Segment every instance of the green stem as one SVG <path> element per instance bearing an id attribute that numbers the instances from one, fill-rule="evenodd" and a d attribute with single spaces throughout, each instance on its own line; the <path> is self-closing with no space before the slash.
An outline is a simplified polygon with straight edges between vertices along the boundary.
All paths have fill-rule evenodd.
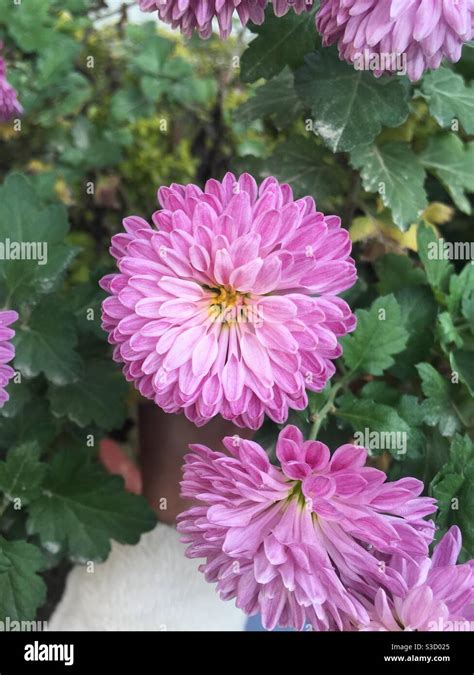
<path id="1" fill-rule="evenodd" d="M 313 423 L 309 435 L 309 440 L 314 440 L 316 439 L 322 424 L 329 413 L 333 411 L 335 407 L 334 405 L 336 397 L 342 388 L 348 385 L 354 376 L 354 371 L 349 371 L 344 374 L 339 381 L 331 389 L 326 403 L 315 413 L 312 416 Z"/>

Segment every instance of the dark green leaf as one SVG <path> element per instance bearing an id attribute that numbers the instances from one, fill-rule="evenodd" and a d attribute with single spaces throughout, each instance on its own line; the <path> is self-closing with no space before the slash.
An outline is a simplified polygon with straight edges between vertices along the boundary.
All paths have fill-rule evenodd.
<path id="1" fill-rule="evenodd" d="M 37 547 L 25 541 L 8 541 L 0 536 L 0 620 L 4 621 L 8 617 L 10 621 L 26 621 L 34 619 L 37 609 L 45 599 L 46 593 L 46 587 L 41 577 L 36 573 L 44 567 L 43 556 Z"/>
<path id="2" fill-rule="evenodd" d="M 22 505 L 27 503 L 39 496 L 46 471 L 46 465 L 39 461 L 40 453 L 39 447 L 34 443 L 28 443 L 21 446 L 9 450 L 5 461 L 0 463 L 0 489 L 9 501 L 20 499 Z"/>
<path id="3" fill-rule="evenodd" d="M 81 360 L 75 349 L 77 342 L 76 328 L 74 316 L 59 305 L 57 298 L 49 298 L 34 309 L 27 324 L 20 324 L 14 340 L 16 346 L 15 367 L 27 378 L 35 377 L 40 373 L 44 373 L 48 380 L 57 385 L 63 385 L 77 380 L 81 374 L 82 366 Z"/>
<path id="4" fill-rule="evenodd" d="M 61 387 L 55 386 L 51 387 L 49 396 L 53 413 L 58 416 L 66 416 L 73 422 L 83 427 L 93 423 L 106 430 L 110 430 L 121 426 L 126 416 L 125 399 L 128 387 L 117 367 L 112 361 L 98 360 L 88 360 L 80 379 L 76 382 Z"/>
<path id="5" fill-rule="evenodd" d="M 360 170 L 364 188 L 368 192 L 378 192 L 384 204 L 391 209 L 393 220 L 403 231 L 413 224 L 427 205 L 427 198 L 424 188 L 425 172 L 418 159 L 408 144 L 393 142 L 381 146 L 373 145 L 358 147 L 351 152 L 351 163 Z"/>
<path id="6" fill-rule="evenodd" d="M 353 335 L 345 337 L 342 341 L 344 352 L 344 361 L 350 370 L 365 372 L 375 375 L 380 375 L 394 363 L 393 356 L 401 352 L 405 348 L 408 338 L 408 334 L 403 324 L 401 310 L 394 296 L 390 295 L 379 298 L 374 302 L 369 310 L 360 310 L 356 312 L 358 323 L 357 329 Z"/>
<path id="7" fill-rule="evenodd" d="M 144 498 L 126 492 L 121 478 L 109 474 L 95 462 L 89 461 L 86 452 L 61 451 L 53 460 L 45 480 L 42 496 L 29 506 L 28 532 L 39 535 L 42 545 L 50 551 L 65 551 L 72 560 L 84 562 L 105 560 L 110 551 L 111 539 L 121 543 L 136 544 L 142 533 L 151 529 L 157 520 Z"/>
<path id="8" fill-rule="evenodd" d="M 324 50 L 321 52 L 308 55 L 305 60 L 305 65 L 297 71 L 295 80 L 297 93 L 311 109 L 313 117 L 313 128 L 333 151 L 349 151 L 359 146 L 371 143 L 384 126 L 395 127 L 403 123 L 409 115 L 409 109 L 406 90 L 398 78 L 386 78 L 376 79 L 372 73 L 357 71 L 347 63 L 340 61 L 336 51 L 332 50 Z"/>
<path id="9" fill-rule="evenodd" d="M 447 68 L 443 67 L 436 70 L 426 73 L 421 84 L 421 95 L 427 100 L 431 113 L 440 125 L 446 128 L 451 127 L 453 120 L 458 119 L 468 134 L 474 135 L 474 82 L 466 86 L 462 77 Z"/>
<path id="10" fill-rule="evenodd" d="M 471 207 L 465 192 L 474 192 L 474 142 L 464 144 L 460 138 L 454 133 L 450 133 L 431 138 L 426 149 L 420 154 L 420 160 L 427 170 L 434 174 L 440 181 L 449 193 L 457 207 L 466 214 L 471 214 Z"/>
<path id="11" fill-rule="evenodd" d="M 458 525 L 461 529 L 463 537 L 463 560 L 472 559 L 474 552 L 474 492 L 472 488 L 474 477 L 474 445 L 469 437 L 456 436 L 453 440 L 451 448 L 449 462 L 443 466 L 431 483 L 431 492 L 438 501 L 439 510 L 436 519 L 439 529 L 438 538 L 452 525 Z"/>
<path id="12" fill-rule="evenodd" d="M 273 14 L 273 10 L 268 9 L 263 24 L 259 26 L 250 24 L 250 30 L 258 35 L 250 44 L 241 57 L 241 78 L 243 82 L 254 82 L 260 78 L 269 79 L 277 75 L 287 66 L 294 68 L 303 62 L 304 55 L 316 47 L 317 40 L 313 12 L 304 12 L 300 15 L 290 12 L 283 17 L 278 18 Z"/>
<path id="13" fill-rule="evenodd" d="M 460 421 L 453 403 L 452 388 L 451 384 L 429 363 L 421 363 L 416 366 L 422 382 L 422 388 L 423 392 L 426 397 L 422 404 L 424 416 L 424 421 L 430 426 L 438 426 L 440 433 L 444 436 L 451 436 L 460 429 Z"/>

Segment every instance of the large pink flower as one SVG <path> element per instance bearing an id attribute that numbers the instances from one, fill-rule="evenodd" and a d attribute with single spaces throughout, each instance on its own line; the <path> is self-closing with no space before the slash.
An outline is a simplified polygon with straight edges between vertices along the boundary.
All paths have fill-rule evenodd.
<path id="1" fill-rule="evenodd" d="M 312 197 L 294 200 L 289 186 L 269 177 L 259 187 L 251 176 L 245 173 L 238 179 L 228 173 L 222 182 L 208 180 L 204 192 L 195 185 L 163 187 L 158 192 L 163 209 L 153 215 L 154 228 L 138 216 L 124 219 L 126 233 L 113 236 L 111 253 L 117 259 L 120 274 L 106 276 L 100 284 L 112 295 L 103 302 L 103 326 L 115 348 L 114 359 L 123 362 L 126 378 L 135 382 L 141 393 L 169 412 L 184 411 L 187 417 L 200 426 L 218 413 L 242 427 L 259 428 L 266 414 L 279 424 L 286 420 L 289 408 L 301 410 L 307 406 L 306 388 L 319 392 L 335 371 L 332 361 L 342 353 L 336 338 L 355 328 L 355 319 L 346 303 L 335 295 L 353 285 L 356 275 L 349 237 L 336 216 L 326 216 L 316 210 Z"/>
<path id="2" fill-rule="evenodd" d="M 265 10 L 268 0 L 140 0 L 140 7 L 143 11 L 152 12 L 157 10 L 160 19 L 170 24 L 174 28 L 180 28 L 183 33 L 190 37 L 195 30 L 203 38 L 208 38 L 212 33 L 212 18 L 217 18 L 221 37 L 226 38 L 230 35 L 232 28 L 232 21 L 235 11 L 243 25 L 247 24 L 249 20 L 256 24 L 263 24 Z M 270 0 L 274 3 L 275 13 L 281 17 L 293 8 L 298 14 L 308 8 L 304 0 Z"/>
<path id="3" fill-rule="evenodd" d="M 445 631 L 474 630 L 472 619 L 472 604 L 474 600 L 474 568 L 473 561 L 460 565 L 456 565 L 461 546 L 461 533 L 457 527 L 453 525 L 435 548 L 431 559 L 427 558 L 421 565 L 416 565 L 399 556 L 395 556 L 389 566 L 398 571 L 406 581 L 408 590 L 405 595 L 390 594 L 380 587 L 375 597 L 375 606 L 369 610 L 370 624 L 362 630 L 379 631 Z"/>
<path id="4" fill-rule="evenodd" d="M 14 118 L 23 114 L 23 109 L 18 100 L 16 91 L 9 83 L 6 78 L 6 65 L 4 59 L 0 56 L 0 122 L 7 122 Z"/>
<path id="5" fill-rule="evenodd" d="M 419 497 L 424 484 L 410 477 L 386 484 L 386 475 L 377 469 L 365 467 L 367 451 L 355 445 L 343 445 L 331 456 L 328 448 L 320 442 L 303 440 L 301 432 L 294 426 L 287 426 L 279 435 L 276 452 L 282 468 L 272 467 L 264 450 L 255 442 L 229 437 L 223 440 L 229 456 L 200 445 L 190 445 L 193 452 L 185 457 L 182 495 L 204 503 L 180 515 L 178 528 L 188 545 L 188 557 L 206 559 L 200 568 L 208 581 L 217 583 L 218 592 L 224 600 L 235 598 L 237 606 L 250 615 L 261 612 L 264 626 L 270 630 L 277 625 L 302 629 L 307 621 L 316 630 L 348 629 L 368 623 L 369 615 L 360 594 L 380 587 L 403 596 L 407 586 L 401 573 L 384 562 L 396 553 L 413 562 L 425 558 L 433 535 L 433 524 L 422 518 L 436 510 L 433 499 Z"/>
<path id="6" fill-rule="evenodd" d="M 437 69 L 444 57 L 453 62 L 459 61 L 463 44 L 471 39 L 474 34 L 474 0 L 322 0 L 320 9 L 317 15 L 317 26 L 326 46 L 337 42 L 341 58 L 352 63 L 365 54 L 372 55 L 406 54 L 408 74 L 412 81 L 418 80 L 426 69 Z"/>
<path id="7" fill-rule="evenodd" d="M 10 342 L 15 335 L 15 331 L 9 327 L 13 323 L 18 320 L 18 313 L 12 310 L 0 311 L 0 408 L 9 400 L 9 396 L 5 388 L 14 374 L 14 369 L 7 364 L 14 358 L 15 352 L 13 345 Z"/>

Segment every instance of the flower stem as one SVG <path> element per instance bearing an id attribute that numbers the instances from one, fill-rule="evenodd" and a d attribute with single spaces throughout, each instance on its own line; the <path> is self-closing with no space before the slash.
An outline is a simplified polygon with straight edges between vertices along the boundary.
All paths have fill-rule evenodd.
<path id="1" fill-rule="evenodd" d="M 312 419 L 313 423 L 309 435 L 309 440 L 315 440 L 319 432 L 321 426 L 328 414 L 332 412 L 335 408 L 335 398 L 343 387 L 347 386 L 355 374 L 351 371 L 347 371 L 337 383 L 333 385 L 330 391 L 326 402 L 317 412 L 312 415 Z"/>

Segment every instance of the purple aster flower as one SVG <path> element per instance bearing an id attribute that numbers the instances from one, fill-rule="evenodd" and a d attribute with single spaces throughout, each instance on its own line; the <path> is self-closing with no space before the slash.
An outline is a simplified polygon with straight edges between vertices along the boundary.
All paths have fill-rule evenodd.
<path id="1" fill-rule="evenodd" d="M 391 594 L 381 587 L 377 592 L 375 598 L 375 606 L 369 610 L 370 624 L 361 630 L 378 631 L 473 631 L 474 624 L 471 620 L 474 597 L 474 561 L 458 565 L 456 563 L 461 547 L 461 531 L 454 525 L 444 536 L 435 548 L 431 559 L 427 558 L 422 564 L 416 565 L 399 556 L 395 556 L 389 566 L 398 571 L 406 581 L 407 591 L 403 596 Z"/>
<path id="2" fill-rule="evenodd" d="M 4 60 L 0 55 L 0 122 L 7 122 L 14 118 L 23 114 L 23 109 L 17 98 L 17 93 L 13 87 L 9 83 L 6 78 L 6 65 Z"/>
<path id="3" fill-rule="evenodd" d="M 414 564 L 426 557 L 433 534 L 433 524 L 423 518 L 436 510 L 433 499 L 419 497 L 424 484 L 409 477 L 388 484 L 382 471 L 365 466 L 367 450 L 353 445 L 342 445 L 331 457 L 329 449 L 321 442 L 304 440 L 300 430 L 288 425 L 279 435 L 276 452 L 282 468 L 272 465 L 263 449 L 255 442 L 229 437 L 223 440 L 229 456 L 197 444 L 190 446 L 192 451 L 185 459 L 182 495 L 203 503 L 180 515 L 178 529 L 184 536 L 189 557 L 206 559 L 200 568 L 209 582 L 215 582 L 222 600 L 236 599 L 236 605 L 249 615 L 261 612 L 264 626 L 269 630 L 278 625 L 302 629 L 307 622 L 316 630 L 343 630 L 368 623 L 369 615 L 365 604 L 360 598 L 359 588 L 371 588 L 374 594 L 379 587 L 393 593 L 402 593 L 407 589 L 402 574 L 396 569 L 385 565 L 384 560 L 397 553 Z"/>
<path id="4" fill-rule="evenodd" d="M 259 186 L 248 173 L 237 178 L 229 172 L 221 182 L 209 179 L 203 191 L 195 185 L 162 187 L 158 194 L 163 208 L 152 215 L 156 229 L 137 216 L 124 219 L 125 233 L 113 237 L 111 250 L 121 273 L 105 277 L 100 285 L 112 295 L 103 302 L 103 326 L 115 346 L 114 359 L 123 363 L 127 379 L 135 382 L 140 392 L 168 412 L 184 412 L 198 427 L 218 414 L 242 427 L 259 428 L 266 414 L 277 423 L 285 422 L 289 408 L 303 410 L 307 405 L 306 389 L 319 392 L 336 370 L 332 362 L 343 351 L 336 338 L 354 329 L 356 321 L 348 305 L 336 295 L 354 284 L 356 277 L 354 262 L 350 257 L 351 242 L 338 217 L 319 213 L 311 197 L 294 200 L 290 186 L 269 177 Z"/>
<path id="5" fill-rule="evenodd" d="M 18 313 L 12 310 L 0 311 L 0 409 L 8 401 L 9 396 L 5 388 L 8 384 L 9 380 L 13 377 L 15 371 L 7 364 L 14 358 L 15 352 L 14 348 L 10 341 L 15 336 L 15 331 L 9 327 L 13 323 L 18 320 Z"/>
<path id="6" fill-rule="evenodd" d="M 408 75 L 412 81 L 418 80 L 426 69 L 437 69 L 444 57 L 455 63 L 459 60 L 463 44 L 474 36 L 474 0 L 323 0 L 317 16 L 317 28 L 322 35 L 324 44 L 329 45 L 337 42 L 341 58 L 352 64 L 365 55 L 385 58 L 389 55 L 406 55 Z M 376 71 L 377 75 L 394 68 L 380 58 L 380 67 Z"/>

